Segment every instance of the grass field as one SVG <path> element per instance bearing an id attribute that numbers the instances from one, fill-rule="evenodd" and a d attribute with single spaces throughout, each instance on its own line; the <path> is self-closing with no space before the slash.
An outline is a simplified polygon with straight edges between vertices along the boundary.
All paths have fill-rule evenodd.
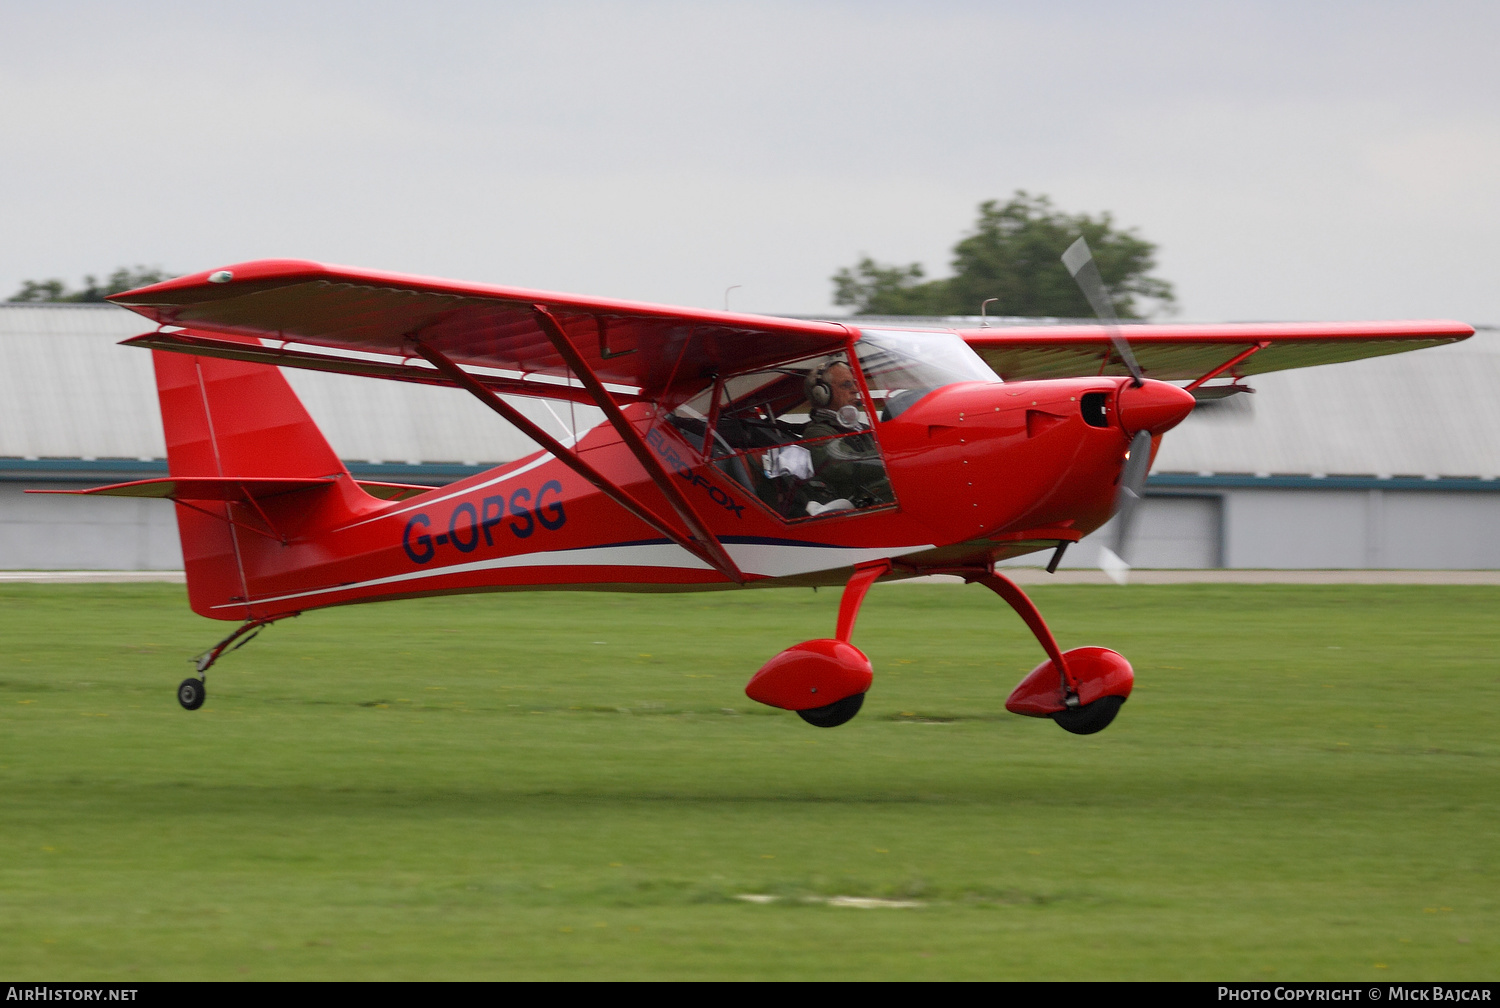
<path id="1" fill-rule="evenodd" d="M 831 632 L 838 594 L 803 590 L 672 596 L 538 594 L 413 601 L 314 613 L 273 627 L 210 673 L 208 704 L 195 714 L 178 709 L 173 692 L 194 655 L 229 629 L 189 614 L 180 586 L 0 586 L 0 979 L 13 980 L 524 978 L 1494 980 L 1500 972 L 1500 587 L 1046 586 L 1032 592 L 1065 647 L 1103 643 L 1134 662 L 1137 690 L 1110 730 L 1083 738 L 1002 711 L 1007 691 L 1042 655 L 1017 618 L 987 591 L 956 586 L 876 587 L 854 636 L 877 669 L 866 710 L 846 727 L 824 731 L 745 699 L 743 683 L 777 649 Z M 920 906 L 867 908 L 829 905 L 833 896 L 876 897 Z"/>

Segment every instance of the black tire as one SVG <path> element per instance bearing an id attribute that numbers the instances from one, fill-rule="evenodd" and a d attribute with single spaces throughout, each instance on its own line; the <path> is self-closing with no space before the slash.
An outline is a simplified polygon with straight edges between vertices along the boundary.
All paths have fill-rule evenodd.
<path id="1" fill-rule="evenodd" d="M 206 685 L 204 681 L 197 678 L 190 678 L 183 681 L 177 689 L 177 698 L 180 705 L 186 710 L 198 710 L 206 700 Z"/>
<path id="2" fill-rule="evenodd" d="M 797 715 L 808 723 L 817 727 L 828 728 L 840 726 L 852 719 L 861 709 L 866 693 L 857 693 L 831 704 L 821 707 L 796 711 Z"/>
<path id="3" fill-rule="evenodd" d="M 1080 735 L 1088 735 L 1096 733 L 1107 727 L 1114 719 L 1126 698 L 1118 696 L 1105 696 L 1090 704 L 1051 714 L 1052 719 L 1067 732 Z"/>

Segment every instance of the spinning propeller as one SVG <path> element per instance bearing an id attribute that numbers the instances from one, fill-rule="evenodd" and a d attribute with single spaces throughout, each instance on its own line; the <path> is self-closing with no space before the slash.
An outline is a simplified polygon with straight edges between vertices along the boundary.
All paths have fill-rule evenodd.
<path id="1" fill-rule="evenodd" d="M 1142 372 L 1127 341 L 1120 329 L 1112 301 L 1103 283 L 1101 275 L 1085 239 L 1080 236 L 1062 255 L 1062 261 L 1079 286 L 1095 313 L 1105 325 L 1116 351 L 1133 377 L 1133 387 L 1141 387 L 1144 381 Z"/>
<path id="2" fill-rule="evenodd" d="M 1100 568 L 1117 584 L 1127 584 L 1130 565 L 1126 559 L 1136 511 L 1149 470 L 1152 436 L 1149 430 L 1141 429 L 1132 438 L 1114 504 L 1116 524 L 1113 545 L 1101 548 Z M 1145 381 L 1139 365 L 1118 323 L 1113 304 L 1085 238 L 1079 237 L 1062 255 L 1062 261 L 1078 284 L 1093 310 L 1106 327 L 1116 352 L 1133 377 L 1131 388 L 1141 388 Z"/>
<path id="3" fill-rule="evenodd" d="M 1124 558 L 1129 556 L 1129 545 L 1136 509 L 1142 496 L 1141 492 L 1147 477 L 1151 454 L 1151 433 L 1143 429 L 1132 438 L 1114 503 L 1115 531 L 1113 545 L 1101 548 L 1100 567 L 1116 584 L 1127 584 L 1131 564 Z"/>

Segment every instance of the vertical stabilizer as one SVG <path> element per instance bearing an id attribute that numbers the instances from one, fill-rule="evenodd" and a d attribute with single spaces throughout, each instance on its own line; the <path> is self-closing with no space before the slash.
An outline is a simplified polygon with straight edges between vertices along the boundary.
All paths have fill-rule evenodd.
<path id="1" fill-rule="evenodd" d="M 352 486 L 348 473 L 278 368 L 273 366 L 161 351 L 152 351 L 171 476 L 237 478 L 293 478 L 343 476 L 341 486 L 274 498 L 277 513 L 294 512 L 303 525 L 331 509 L 346 514 L 341 491 Z M 196 501 L 175 505 L 191 607 L 201 615 L 230 620 L 253 619 L 250 588 L 259 556 L 280 546 L 274 535 L 263 534 L 266 510 L 239 503 Z"/>

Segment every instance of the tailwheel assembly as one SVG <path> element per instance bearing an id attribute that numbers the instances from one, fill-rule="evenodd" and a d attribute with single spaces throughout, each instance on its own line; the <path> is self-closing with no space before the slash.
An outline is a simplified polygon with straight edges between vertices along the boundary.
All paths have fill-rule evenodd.
<path id="1" fill-rule="evenodd" d="M 805 641 L 784 650 L 766 663 L 745 688 L 747 696 L 758 702 L 796 712 L 805 722 L 818 727 L 836 727 L 850 721 L 860 710 L 874 677 L 869 659 L 849 642 L 861 603 L 873 582 L 892 568 L 888 559 L 857 566 L 842 595 L 835 638 Z"/>
<path id="2" fill-rule="evenodd" d="M 212 648 L 200 654 L 193 660 L 198 674 L 197 678 L 186 679 L 177 687 L 177 700 L 185 710 L 196 710 L 202 707 L 206 699 L 206 673 L 226 652 L 241 648 L 257 636 L 260 629 L 287 616 L 294 616 L 300 613 L 286 613 L 280 615 L 248 621 Z"/>

